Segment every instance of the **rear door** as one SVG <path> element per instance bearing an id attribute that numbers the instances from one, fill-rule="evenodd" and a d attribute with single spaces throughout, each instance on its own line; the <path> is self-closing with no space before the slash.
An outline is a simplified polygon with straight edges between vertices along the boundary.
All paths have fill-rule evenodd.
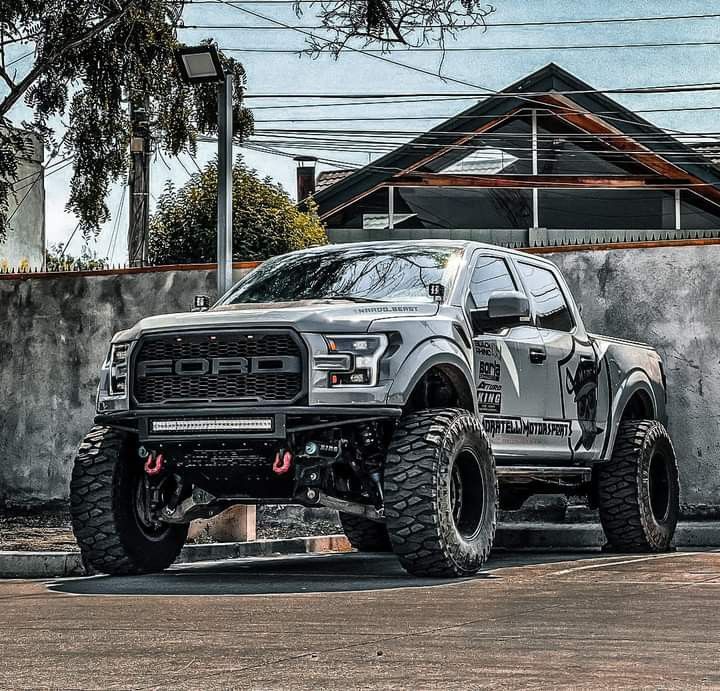
<path id="1" fill-rule="evenodd" d="M 537 357 L 544 347 L 539 331 L 534 324 L 528 323 L 490 333 L 474 333 L 473 338 L 475 380 L 480 414 L 497 458 L 510 460 L 525 457 L 535 444 L 528 422 L 543 419 L 545 407 L 544 394 L 547 378 L 545 359 Z M 490 294 L 495 291 L 524 290 L 512 262 L 500 253 L 483 250 L 477 253 L 473 259 L 465 306 L 469 320 L 470 310 L 486 308 Z"/>
<path id="2" fill-rule="evenodd" d="M 552 424 L 545 429 L 551 433 L 551 445 L 558 460 L 574 462 L 595 459 L 601 451 L 606 431 L 597 421 L 606 419 L 608 402 L 607 377 L 603 369 L 603 357 L 586 333 L 565 284 L 556 269 L 530 259 L 515 262 L 523 283 L 534 304 L 535 320 L 545 348 L 548 377 L 545 400 L 545 421 Z"/>

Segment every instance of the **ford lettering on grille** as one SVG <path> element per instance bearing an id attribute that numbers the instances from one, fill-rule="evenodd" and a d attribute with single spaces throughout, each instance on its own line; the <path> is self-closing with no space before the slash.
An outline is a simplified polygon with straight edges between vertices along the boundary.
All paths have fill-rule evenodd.
<path id="1" fill-rule="evenodd" d="M 303 350 L 298 337 L 285 331 L 259 333 L 227 332 L 212 334 L 193 334 L 153 336 L 145 337 L 141 342 L 134 360 L 133 396 L 138 405 L 178 403 L 229 403 L 238 404 L 255 402 L 294 403 L 303 392 Z"/>

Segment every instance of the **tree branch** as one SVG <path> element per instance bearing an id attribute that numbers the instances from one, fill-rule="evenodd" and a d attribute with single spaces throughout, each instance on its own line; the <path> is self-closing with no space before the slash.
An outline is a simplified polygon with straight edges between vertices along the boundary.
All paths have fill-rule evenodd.
<path id="1" fill-rule="evenodd" d="M 82 36 L 68 43 L 52 55 L 40 60 L 22 80 L 12 87 L 10 93 L 0 104 L 0 117 L 5 115 L 17 102 L 45 69 L 49 65 L 59 57 L 91 39 L 121 19 L 135 2 L 135 0 L 128 0 L 117 12 L 94 25 Z"/>
<path id="2" fill-rule="evenodd" d="M 0 66 L 0 76 L 7 84 L 11 91 L 16 87 L 15 83 L 9 75 L 3 66 Z"/>

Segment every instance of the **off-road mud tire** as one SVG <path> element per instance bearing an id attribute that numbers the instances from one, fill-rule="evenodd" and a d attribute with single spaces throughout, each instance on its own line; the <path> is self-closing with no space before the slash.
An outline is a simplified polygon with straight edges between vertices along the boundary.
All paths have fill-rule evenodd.
<path id="1" fill-rule="evenodd" d="M 401 420 L 390 444 L 385 466 L 384 483 L 386 523 L 393 549 L 406 571 L 418 576 L 441 577 L 469 576 L 477 572 L 488 558 L 495 536 L 498 508 L 498 488 L 494 460 L 487 437 L 477 417 L 464 409 L 432 409 L 409 414 Z M 454 484 L 453 467 L 457 463 L 458 470 L 466 464 L 480 481 L 466 486 L 472 496 L 466 505 L 473 514 L 471 533 L 461 534 L 454 517 L 451 495 Z"/>
<path id="2" fill-rule="evenodd" d="M 138 574 L 162 571 L 175 561 L 187 537 L 188 525 L 171 525 L 156 535 L 148 537 L 139 524 L 134 499 L 134 484 L 143 470 L 142 462 L 133 451 L 128 434 L 110 428 L 95 426 L 86 436 L 79 448 L 73 468 L 70 492 L 73 530 L 87 570 L 116 575 Z"/>
<path id="3" fill-rule="evenodd" d="M 339 516 L 345 534 L 353 548 L 360 552 L 388 552 L 393 551 L 385 524 L 370 520 L 361 516 L 340 512 Z"/>
<path id="4" fill-rule="evenodd" d="M 679 514 L 679 484 L 677 463 L 669 435 L 660 422 L 651 420 L 628 420 L 620 423 L 612 459 L 595 467 L 596 496 L 602 525 L 608 541 L 607 549 L 626 552 L 662 552 L 670 550 Z"/>

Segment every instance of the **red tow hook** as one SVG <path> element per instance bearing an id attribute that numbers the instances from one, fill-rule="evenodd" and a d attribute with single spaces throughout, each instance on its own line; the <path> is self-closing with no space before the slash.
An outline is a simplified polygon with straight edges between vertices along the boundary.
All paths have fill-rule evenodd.
<path id="1" fill-rule="evenodd" d="M 144 466 L 145 473 L 150 476 L 154 476 L 160 474 L 164 468 L 164 457 L 162 453 L 155 456 L 150 452 Z"/>
<path id="2" fill-rule="evenodd" d="M 272 468 L 274 473 L 278 475 L 281 475 L 289 472 L 292 466 L 293 457 L 290 451 L 285 451 L 283 454 L 282 450 L 277 452 Z"/>

